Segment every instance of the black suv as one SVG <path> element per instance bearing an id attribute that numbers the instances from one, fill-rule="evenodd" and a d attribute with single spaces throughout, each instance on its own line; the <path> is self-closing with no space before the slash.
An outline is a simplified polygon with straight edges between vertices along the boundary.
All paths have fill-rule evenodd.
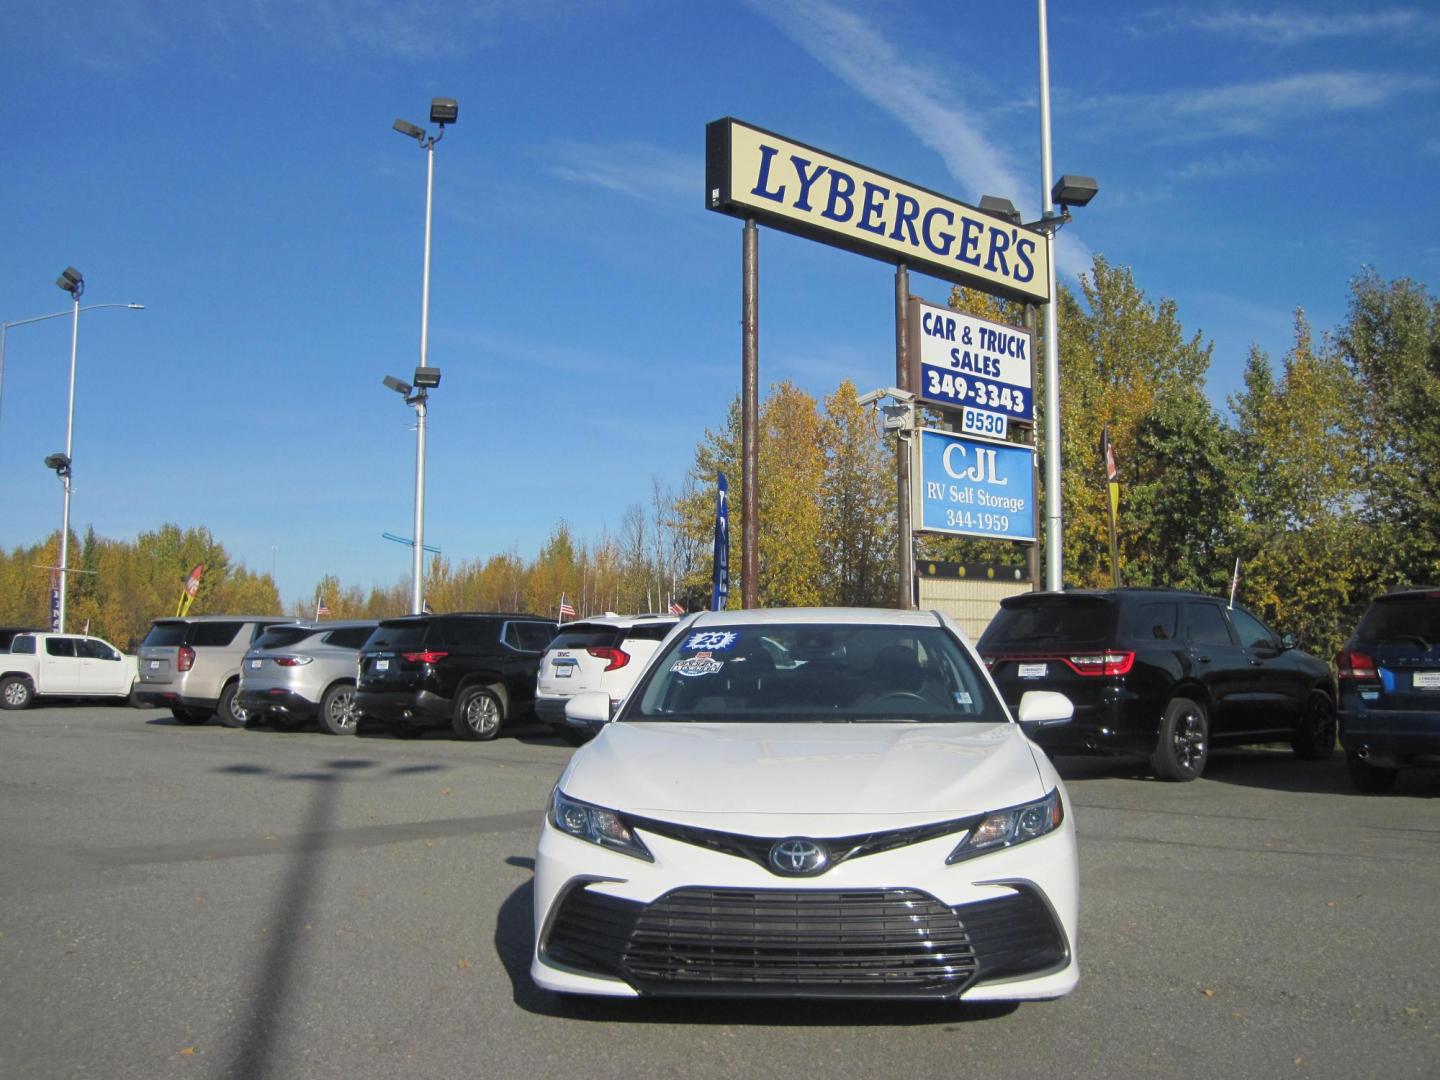
<path id="1" fill-rule="evenodd" d="M 1365 794 L 1382 793 L 1393 789 L 1400 767 L 1417 764 L 1440 764 L 1440 590 L 1428 588 L 1400 590 L 1375 599 L 1360 621 L 1356 631 L 1337 656 L 1340 700 L 1340 742 L 1346 753 L 1348 772 L 1356 788 Z"/>
<path id="2" fill-rule="evenodd" d="M 1198 593 L 1155 589 L 1125 588 L 1105 591 L 1034 592 L 1006 598 L 977 645 L 1012 713 L 1027 690 L 1052 690 L 1066 695 L 1075 706 L 1073 723 L 1039 730 L 1035 740 L 1048 751 L 1133 753 L 1148 756 L 1158 776 L 1190 781 L 1202 774 L 1210 746 L 1288 741 L 1299 758 L 1328 758 L 1335 743 L 1335 691 L 1328 664 L 1295 648 L 1289 634 L 1282 640 L 1250 613 Z"/>
<path id="3" fill-rule="evenodd" d="M 484 613 L 438 614 L 383 620 L 360 651 L 356 701 L 359 711 L 381 720 L 393 735 L 418 735 L 424 728 L 449 723 L 460 737 L 483 740 L 496 738 L 504 721 L 532 708 L 539 663 L 556 629 L 556 622 L 528 614 Z"/>

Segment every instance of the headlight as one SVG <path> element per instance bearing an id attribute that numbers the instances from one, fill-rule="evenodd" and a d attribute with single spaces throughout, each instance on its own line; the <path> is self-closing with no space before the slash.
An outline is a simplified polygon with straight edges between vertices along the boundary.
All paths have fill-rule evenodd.
<path id="1" fill-rule="evenodd" d="M 652 854 L 619 814 L 613 811 L 569 798 L 557 787 L 552 794 L 548 817 L 551 824 L 560 831 L 574 837 L 650 862 L 654 861 Z"/>
<path id="2" fill-rule="evenodd" d="M 1056 788 L 1043 798 L 1033 802 L 989 813 L 979 825 L 962 840 L 946 859 L 948 865 L 996 850 L 1009 847 L 1047 834 L 1057 829 L 1064 819 L 1063 805 Z"/>

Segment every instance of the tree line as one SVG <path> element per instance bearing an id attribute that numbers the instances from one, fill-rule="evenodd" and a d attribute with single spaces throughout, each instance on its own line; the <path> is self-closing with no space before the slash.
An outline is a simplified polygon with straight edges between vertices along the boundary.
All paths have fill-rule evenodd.
<path id="1" fill-rule="evenodd" d="M 1395 585 L 1440 582 L 1440 306 L 1424 285 L 1407 279 L 1385 281 L 1369 269 L 1353 279 L 1344 322 L 1318 335 L 1297 308 L 1292 344 L 1278 361 L 1252 348 L 1242 386 L 1222 413 L 1203 394 L 1214 346 L 1182 327 L 1174 299 L 1149 300 L 1127 269 L 1097 258 L 1076 291 L 1062 288 L 1059 297 L 1065 579 L 1068 587 L 1105 587 L 1112 581 L 1100 430 L 1108 426 L 1121 471 L 1120 576 L 1125 584 L 1178 587 L 1225 595 L 1239 561 L 1238 601 L 1325 657 L 1337 647 L 1370 597 Z M 758 597 L 763 607 L 818 604 L 891 605 L 897 596 L 895 446 L 847 380 L 820 400 L 788 381 L 772 385 L 760 410 Z M 555 617 L 562 595 L 582 614 L 663 610 L 673 601 L 692 611 L 709 603 L 716 474 L 724 471 L 730 483 L 731 606 L 738 605 L 743 496 L 739 398 L 695 446 L 688 473 L 675 489 L 654 480 L 647 499 L 627 508 L 616 532 L 582 540 L 561 520 L 533 558 L 511 551 L 471 560 L 432 560 L 425 592 L 432 610 L 524 610 Z M 282 604 L 272 579 L 234 563 L 207 530 L 168 524 L 129 543 L 84 535 L 69 592 L 69 622 L 133 647 L 154 616 L 173 613 L 184 577 L 197 562 L 208 567 L 192 612 L 280 612 Z M 40 544 L 0 554 L 0 621 L 39 624 L 48 611 L 48 567 L 56 562 L 58 534 Z M 333 618 L 392 616 L 409 610 L 409 582 L 366 589 L 327 572 L 288 611 L 308 617 L 322 602 Z M 1024 565 L 1024 544 L 922 535 L 916 539 L 918 557 Z M 956 288 L 951 307 L 1016 325 L 1024 320 L 1020 308 Z"/>

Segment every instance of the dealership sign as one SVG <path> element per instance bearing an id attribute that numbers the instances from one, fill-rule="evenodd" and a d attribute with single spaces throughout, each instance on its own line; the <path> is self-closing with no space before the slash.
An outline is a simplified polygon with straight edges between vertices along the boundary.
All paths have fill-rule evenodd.
<path id="1" fill-rule="evenodd" d="M 1044 234 L 1008 222 L 940 194 L 727 117 L 706 125 L 706 207 L 882 260 L 905 265 L 939 278 L 1022 301 L 1048 303 L 1048 247 Z"/>
<path id="2" fill-rule="evenodd" d="M 1035 541 L 1034 449 L 1016 444 L 985 442 L 934 429 L 916 431 L 916 467 L 912 468 L 912 518 L 916 532 L 932 532 L 1021 541 Z"/>
<path id="3" fill-rule="evenodd" d="M 911 384 L 920 403 L 963 412 L 962 431 L 1004 437 L 1007 422 L 1033 423 L 1034 417 L 1032 374 L 1034 338 L 1030 331 L 971 316 L 913 298 L 910 302 Z"/>

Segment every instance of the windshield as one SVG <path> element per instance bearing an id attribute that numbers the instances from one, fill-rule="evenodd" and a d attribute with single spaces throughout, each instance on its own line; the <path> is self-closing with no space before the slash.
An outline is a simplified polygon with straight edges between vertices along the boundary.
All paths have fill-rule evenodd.
<path id="1" fill-rule="evenodd" d="M 729 628 L 690 631 L 677 637 L 650 669 L 645 682 L 619 719 L 626 721 L 793 722 L 1005 722 L 1008 718 L 967 651 L 943 628 L 866 624 L 748 624 Z"/>
<path id="2" fill-rule="evenodd" d="M 1360 640 L 1379 643 L 1405 642 L 1440 643 L 1440 593 L 1408 594 L 1390 598 L 1382 598 L 1373 603 L 1361 621 L 1355 635 Z"/>
<path id="3" fill-rule="evenodd" d="M 1070 645 L 1106 643 L 1114 637 L 1115 612 L 1113 603 L 1103 598 L 1071 596 L 1045 596 L 1005 601 L 984 632 L 977 647 L 984 653 L 989 648 L 999 646 L 1031 646 L 1058 643 Z"/>

